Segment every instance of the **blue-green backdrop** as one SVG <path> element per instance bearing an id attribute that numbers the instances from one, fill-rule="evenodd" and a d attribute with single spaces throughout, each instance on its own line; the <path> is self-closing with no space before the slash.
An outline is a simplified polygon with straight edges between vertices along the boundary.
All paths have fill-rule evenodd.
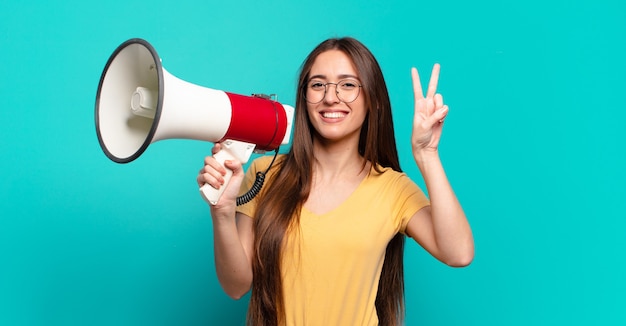
<path id="1" fill-rule="evenodd" d="M 297 71 L 306 54 L 326 37 L 350 35 L 361 39 L 377 56 L 389 83 L 402 166 L 419 184 L 423 183 L 411 158 L 409 142 L 412 112 L 410 67 L 417 66 L 425 78 L 434 62 L 442 63 L 440 89 L 451 108 L 440 149 L 447 172 L 474 228 L 477 255 L 471 267 L 455 270 L 436 261 L 412 242 L 406 249 L 407 325 L 626 325 L 626 191 L 626 8 L 622 1 L 451 1 L 317 1 L 313 2 L 180 0 L 176 1 L 2 1 L 0 9 L 0 325 L 243 325 L 248 297 L 235 302 L 222 293 L 214 272 L 211 219 L 206 205 L 199 196 L 194 178 L 212 144 L 186 140 L 171 140 L 155 143 L 136 161 L 122 166 L 106 159 L 98 144 L 94 123 L 96 89 L 104 64 L 114 49 L 127 38 L 140 37 L 152 42 L 168 71 L 189 82 L 237 93 L 277 93 L 281 102 L 293 103 Z"/>

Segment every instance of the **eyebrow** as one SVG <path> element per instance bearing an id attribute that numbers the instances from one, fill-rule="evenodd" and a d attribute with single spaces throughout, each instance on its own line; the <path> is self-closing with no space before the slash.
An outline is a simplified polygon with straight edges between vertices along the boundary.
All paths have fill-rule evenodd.
<path id="1" fill-rule="evenodd" d="M 342 74 L 337 77 L 340 79 L 351 78 L 355 79 L 360 80 L 357 76 L 350 74 Z M 323 75 L 317 74 L 319 75 L 314 75 L 309 78 L 309 80 L 316 79 L 322 79 L 327 80 L 328 78 L 324 75 Z"/>

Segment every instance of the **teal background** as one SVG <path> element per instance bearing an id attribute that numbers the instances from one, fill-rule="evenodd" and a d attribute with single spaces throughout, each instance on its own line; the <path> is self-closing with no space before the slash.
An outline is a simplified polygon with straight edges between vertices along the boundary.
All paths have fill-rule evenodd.
<path id="1" fill-rule="evenodd" d="M 417 66 L 425 80 L 433 63 L 441 62 L 440 89 L 451 109 L 442 138 L 441 155 L 450 178 L 472 224 L 476 245 L 476 261 L 464 270 L 445 267 L 412 242 L 406 248 L 407 325 L 626 325 L 626 203 L 624 187 L 626 180 L 626 7 L 619 1 L 318 1 L 304 3 L 273 1 L 108 1 L 3 1 L 0 5 L 0 236 L 0 325 L 243 325 L 248 297 L 235 302 L 222 293 L 214 272 L 211 222 L 208 208 L 198 194 L 194 178 L 212 144 L 185 140 L 171 140 L 155 143 L 136 161 L 122 166 L 108 160 L 99 148 L 94 125 L 94 105 L 98 81 L 106 60 L 119 44 L 132 37 L 146 38 L 157 50 L 167 70 L 188 82 L 241 94 L 277 93 L 281 102 L 292 104 L 298 68 L 308 52 L 326 37 L 350 35 L 362 40 L 378 58 L 387 80 L 393 106 L 402 166 L 419 184 L 423 183 L 410 155 L 412 104 L 410 67 Z"/>

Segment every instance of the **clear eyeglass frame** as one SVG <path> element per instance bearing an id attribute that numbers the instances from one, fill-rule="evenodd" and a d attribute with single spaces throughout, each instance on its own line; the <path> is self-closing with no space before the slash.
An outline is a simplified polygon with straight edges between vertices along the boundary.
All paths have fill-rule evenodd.
<path id="1" fill-rule="evenodd" d="M 360 94 L 360 90 L 363 86 L 356 79 L 346 78 L 347 79 L 342 79 L 335 83 L 329 82 L 325 82 L 315 79 L 309 81 L 306 85 L 304 91 L 304 97 L 307 102 L 311 104 L 317 104 L 323 101 L 327 93 L 329 85 L 334 85 L 337 98 L 344 103 L 351 103 L 355 101 Z"/>

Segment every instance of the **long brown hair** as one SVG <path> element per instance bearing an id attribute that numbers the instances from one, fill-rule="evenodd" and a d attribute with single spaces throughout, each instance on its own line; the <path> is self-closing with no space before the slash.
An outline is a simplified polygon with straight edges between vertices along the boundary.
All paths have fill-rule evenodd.
<path id="1" fill-rule="evenodd" d="M 269 181 L 259 199 L 254 221 L 255 234 L 252 291 L 248 314 L 248 325 L 279 325 L 284 317 L 284 305 L 280 266 L 283 240 L 288 229 L 299 223 L 299 212 L 309 195 L 311 188 L 313 153 L 313 129 L 306 113 L 306 103 L 303 93 L 312 65 L 319 54 L 329 50 L 341 50 L 353 61 L 362 84 L 362 96 L 365 96 L 367 115 L 361 130 L 358 149 L 360 154 L 378 170 L 378 165 L 400 171 L 393 126 L 391 107 L 386 85 L 379 64 L 370 51 L 362 43 L 352 38 L 346 37 L 329 39 L 321 43 L 311 52 L 302 65 L 297 89 L 295 122 L 292 146 L 289 152 L 277 164 L 275 177 Z M 403 253 L 404 249 L 404 236 L 398 233 L 388 244 L 377 293 L 376 307 L 380 325 L 397 325 L 402 322 L 404 309 Z"/>

